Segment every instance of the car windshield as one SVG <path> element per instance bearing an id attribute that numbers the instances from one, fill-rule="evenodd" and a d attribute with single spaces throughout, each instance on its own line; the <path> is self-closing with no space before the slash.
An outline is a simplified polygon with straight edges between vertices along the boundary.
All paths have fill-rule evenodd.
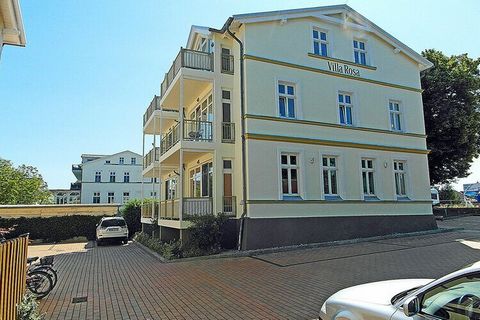
<path id="1" fill-rule="evenodd" d="M 101 225 L 103 227 L 121 226 L 123 226 L 122 227 L 126 225 L 125 221 L 122 219 L 111 219 L 107 220 L 104 220 Z"/>
<path id="2" fill-rule="evenodd" d="M 417 290 L 423 286 L 417 286 L 419 287 L 412 288 L 401 292 L 395 295 L 391 300 L 392 305 L 399 301 L 401 299 L 405 297 L 411 293 Z"/>

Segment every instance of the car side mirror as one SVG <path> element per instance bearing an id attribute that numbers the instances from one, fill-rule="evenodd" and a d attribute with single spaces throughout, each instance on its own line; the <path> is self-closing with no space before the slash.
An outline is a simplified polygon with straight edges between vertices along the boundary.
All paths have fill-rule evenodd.
<path id="1" fill-rule="evenodd" d="M 420 311 L 420 302 L 418 297 L 417 296 L 413 296 L 406 299 L 403 305 L 403 310 L 404 314 L 408 317 L 411 317 L 419 313 Z"/>

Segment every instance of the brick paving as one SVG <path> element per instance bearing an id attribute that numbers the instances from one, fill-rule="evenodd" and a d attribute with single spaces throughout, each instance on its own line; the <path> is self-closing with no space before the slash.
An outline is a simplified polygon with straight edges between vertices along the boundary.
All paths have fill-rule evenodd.
<path id="1" fill-rule="evenodd" d="M 260 255 L 253 257 L 210 259 L 167 263 L 163 263 L 134 244 L 99 247 L 91 246 L 84 252 L 57 255 L 55 259 L 59 274 L 59 281 L 56 288 L 40 304 L 48 319 L 223 319 L 230 318 L 253 319 L 311 319 L 317 317 L 320 306 L 327 297 L 340 289 L 361 283 L 398 278 L 435 278 L 460 268 L 465 265 L 480 260 L 480 247 L 471 245 L 480 243 L 480 217 L 467 217 L 438 223 L 440 227 L 458 227 L 466 226 L 465 230 L 429 235 L 382 240 Z M 72 303 L 73 297 L 88 297 L 86 302 Z"/>

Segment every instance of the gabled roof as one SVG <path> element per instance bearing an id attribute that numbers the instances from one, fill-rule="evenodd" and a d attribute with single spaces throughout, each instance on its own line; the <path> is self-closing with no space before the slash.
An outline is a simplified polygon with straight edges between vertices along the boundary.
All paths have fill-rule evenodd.
<path id="1" fill-rule="evenodd" d="M 316 18 L 330 23 L 342 25 L 347 28 L 355 29 L 375 34 L 380 38 L 418 63 L 420 70 L 426 70 L 434 65 L 418 53 L 400 41 L 365 17 L 347 5 L 337 5 L 285 10 L 252 13 L 233 15 L 232 26 L 251 23 L 274 21 L 276 20 L 283 21 L 287 21 L 288 19 L 310 17 Z"/>
<path id="2" fill-rule="evenodd" d="M 210 34 L 209 27 L 193 25 L 191 27 L 187 41 L 186 48 L 190 48 L 193 44 L 194 39 L 195 41 L 195 36 L 198 34 L 205 35 L 207 38 Z"/>
<path id="3" fill-rule="evenodd" d="M 0 0 L 0 21 L 3 21 L 3 27 L 0 22 L 0 32 L 3 33 L 3 40 L 4 44 L 14 45 L 21 46 L 25 46 L 26 42 L 22 16 L 18 0 Z"/>
<path id="4" fill-rule="evenodd" d="M 111 155 L 102 155 L 98 158 L 94 160 L 89 161 L 81 164 L 84 166 L 84 165 L 98 162 L 103 161 L 107 158 L 117 156 L 123 153 L 128 153 L 133 154 L 139 157 L 141 157 L 141 155 L 136 153 L 129 150 L 125 150 Z M 90 156 L 92 156 L 91 153 Z M 94 154 L 93 156 L 95 156 Z"/>

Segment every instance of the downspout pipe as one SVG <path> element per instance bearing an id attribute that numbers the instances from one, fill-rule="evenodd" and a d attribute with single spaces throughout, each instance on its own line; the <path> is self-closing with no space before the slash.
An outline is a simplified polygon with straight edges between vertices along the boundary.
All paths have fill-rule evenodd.
<path id="1" fill-rule="evenodd" d="M 235 18 L 229 17 L 221 30 L 210 28 L 210 31 L 220 33 L 222 34 L 226 32 L 239 44 L 240 52 L 240 99 L 241 121 L 241 134 L 242 166 L 242 193 L 243 201 L 242 214 L 240 218 L 239 236 L 238 239 L 237 249 L 241 250 L 242 243 L 243 237 L 244 221 L 247 214 L 247 186 L 246 179 L 247 181 L 246 162 L 246 150 L 245 127 L 245 99 L 244 76 L 244 47 L 242 42 L 230 29 L 231 24 Z"/>

